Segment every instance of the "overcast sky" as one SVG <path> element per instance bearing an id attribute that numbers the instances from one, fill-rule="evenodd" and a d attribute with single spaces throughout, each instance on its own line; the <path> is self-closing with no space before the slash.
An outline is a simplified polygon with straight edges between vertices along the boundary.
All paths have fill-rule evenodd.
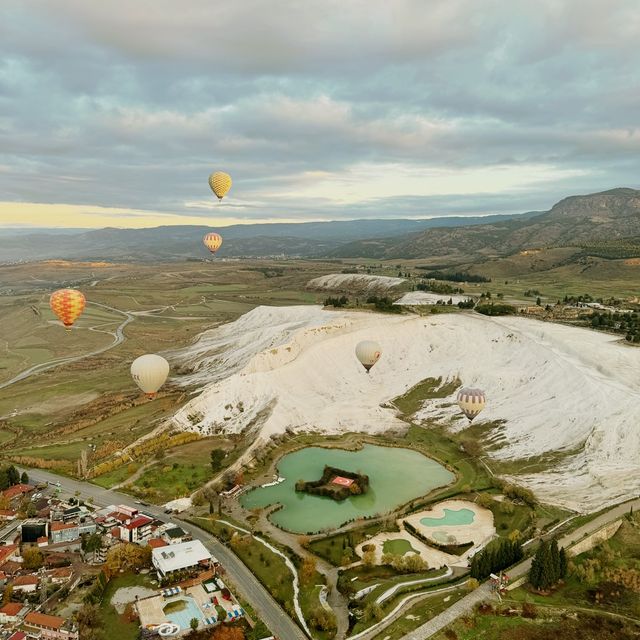
<path id="1" fill-rule="evenodd" d="M 481 214 L 547 209 L 561 197 L 622 186 L 640 187 L 640 12 L 637 0 L 309 0 L 288 2 L 279 0 L 1 0 L 0 5 L 0 224 L 80 227 L 330 219 Z M 219 207 L 208 189 L 207 176 L 213 170 L 227 170 L 235 180 L 232 192 Z"/>

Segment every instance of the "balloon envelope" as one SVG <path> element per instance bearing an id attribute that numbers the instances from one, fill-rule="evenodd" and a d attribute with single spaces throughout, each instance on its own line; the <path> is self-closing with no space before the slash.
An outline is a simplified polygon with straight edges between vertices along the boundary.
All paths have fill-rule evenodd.
<path id="1" fill-rule="evenodd" d="M 215 254 L 217 250 L 221 247 L 223 241 L 221 236 L 217 233 L 212 232 L 206 234 L 203 239 L 203 243 L 212 254 Z"/>
<path id="2" fill-rule="evenodd" d="M 458 392 L 457 399 L 457 403 L 464 415 L 471 421 L 484 409 L 486 402 L 485 394 L 482 390 L 475 388 L 463 388 Z"/>
<path id="3" fill-rule="evenodd" d="M 141 390 L 149 395 L 155 394 L 167 379 L 170 369 L 169 364 L 166 359 L 161 356 L 154 354 L 147 354 L 139 357 L 131 363 L 131 374 L 134 380 Z"/>
<path id="4" fill-rule="evenodd" d="M 222 172 L 214 172 L 209 177 L 209 186 L 220 201 L 229 191 L 232 185 L 232 180 L 229 174 Z"/>
<path id="5" fill-rule="evenodd" d="M 55 315 L 61 320 L 67 330 L 70 330 L 72 325 L 82 313 L 86 304 L 85 296 L 79 291 L 74 289 L 61 289 L 52 293 L 50 297 L 50 306 Z"/>
<path id="6" fill-rule="evenodd" d="M 382 353 L 380 345 L 376 342 L 367 340 L 358 343 L 355 350 L 356 356 L 360 362 L 368 372 L 380 358 Z"/>

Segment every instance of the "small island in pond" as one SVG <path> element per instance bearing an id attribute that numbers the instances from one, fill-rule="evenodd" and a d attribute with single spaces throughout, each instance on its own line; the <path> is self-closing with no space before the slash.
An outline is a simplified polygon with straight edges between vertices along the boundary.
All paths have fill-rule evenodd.
<path id="1" fill-rule="evenodd" d="M 294 487 L 297 492 L 305 492 L 314 495 L 326 496 L 338 501 L 342 501 L 351 496 L 363 494 L 367 492 L 369 485 L 369 477 L 364 474 L 352 472 L 325 465 L 322 476 L 319 480 L 309 481 L 299 480 Z"/>

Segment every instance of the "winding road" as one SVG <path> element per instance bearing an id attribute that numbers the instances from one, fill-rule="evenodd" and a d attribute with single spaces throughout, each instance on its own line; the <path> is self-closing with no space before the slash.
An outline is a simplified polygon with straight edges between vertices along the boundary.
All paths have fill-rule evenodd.
<path id="1" fill-rule="evenodd" d="M 224 568 L 232 585 L 241 596 L 252 605 L 260 617 L 275 636 L 281 640 L 309 640 L 302 631 L 284 611 L 257 579 L 237 556 L 210 534 L 180 519 L 180 526 L 194 538 L 200 540 L 219 561 Z M 131 504 L 133 497 L 116 491 L 104 489 L 91 483 L 74 480 L 38 469 L 19 469 L 27 471 L 31 481 L 58 483 L 63 490 L 73 495 L 77 490 L 85 499 L 92 498 L 94 505 L 102 507 L 114 504 Z M 146 513 L 160 520 L 167 521 L 167 516 L 161 507 L 151 505 L 140 508 Z"/>
<path id="2" fill-rule="evenodd" d="M 92 302 L 86 304 L 91 304 L 125 316 L 125 318 L 117 328 L 113 331 L 98 330 L 95 326 L 89 328 L 89 330 L 105 333 L 113 336 L 113 341 L 107 345 L 91 352 L 78 355 L 58 358 L 50 361 L 33 366 L 23 371 L 12 378 L 0 384 L 0 390 L 21 381 L 33 375 L 43 372 L 61 365 L 74 362 L 103 353 L 117 346 L 125 341 L 124 328 L 135 319 L 135 315 L 129 312 L 124 311 L 98 303 Z"/>

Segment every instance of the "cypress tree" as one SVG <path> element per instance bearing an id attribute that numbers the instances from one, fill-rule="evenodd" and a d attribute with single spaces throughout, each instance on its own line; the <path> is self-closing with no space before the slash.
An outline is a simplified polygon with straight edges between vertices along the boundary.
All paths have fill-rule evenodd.
<path id="1" fill-rule="evenodd" d="M 11 465 L 7 470 L 7 474 L 10 486 L 12 486 L 20 483 L 20 475 L 18 471 L 15 466 Z"/>
<path id="2" fill-rule="evenodd" d="M 567 574 L 567 561 L 566 552 L 564 547 L 562 547 L 559 552 L 559 575 L 560 579 L 564 579 Z"/>
<path id="3" fill-rule="evenodd" d="M 549 553 L 550 581 L 550 585 L 556 583 L 560 578 L 560 566 L 559 551 L 556 537 L 550 542 Z"/>

